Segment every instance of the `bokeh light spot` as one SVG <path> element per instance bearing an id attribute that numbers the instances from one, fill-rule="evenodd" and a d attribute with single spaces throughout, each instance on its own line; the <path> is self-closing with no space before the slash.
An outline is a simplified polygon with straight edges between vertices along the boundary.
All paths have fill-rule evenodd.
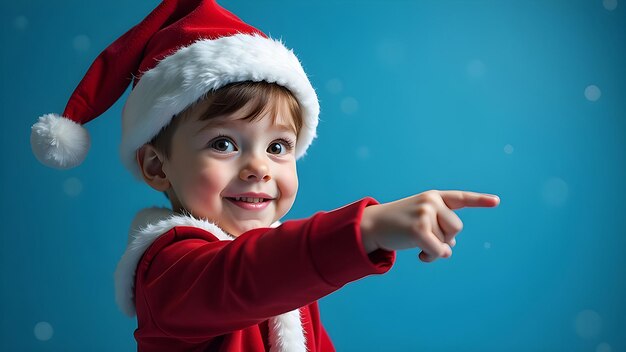
<path id="1" fill-rule="evenodd" d="M 575 322 L 575 329 L 577 334 L 582 338 L 593 338 L 597 336 L 601 330 L 602 326 L 602 320 L 599 314 L 592 310 L 583 310 L 576 315 Z"/>
<path id="2" fill-rule="evenodd" d="M 400 42 L 386 40 L 379 43 L 377 49 L 377 55 L 379 60 L 385 65 L 390 66 L 394 66 L 402 64 L 404 60 L 405 56 L 405 47 L 404 43 Z"/>
<path id="3" fill-rule="evenodd" d="M 73 40 L 73 46 L 76 51 L 83 52 L 89 50 L 90 46 L 90 38 L 85 35 L 77 35 Z"/>
<path id="4" fill-rule="evenodd" d="M 485 64 L 480 60 L 474 60 L 470 62 L 469 62 L 467 66 L 467 72 L 470 77 L 481 77 L 485 74 L 486 68 Z"/>
<path id="5" fill-rule="evenodd" d="M 21 30 L 25 30 L 28 26 L 29 22 L 27 18 L 24 16 L 19 16 L 14 19 L 14 25 L 16 29 Z"/>
<path id="6" fill-rule="evenodd" d="M 554 206 L 558 206 L 563 205 L 566 201 L 568 197 L 568 187 L 566 182 L 561 179 L 557 177 L 554 177 L 549 179 L 544 183 L 542 193 L 543 199 L 546 204 Z"/>
<path id="7" fill-rule="evenodd" d="M 72 177 L 66 180 L 63 185 L 64 192 L 69 196 L 70 196 L 74 197 L 79 195 L 82 191 L 83 187 L 82 183 L 78 178 Z"/>
<path id="8" fill-rule="evenodd" d="M 609 344 L 604 342 L 605 343 L 600 343 L 596 348 L 595 352 L 612 352 L 612 348 Z"/>
<path id="9" fill-rule="evenodd" d="M 603 5 L 605 9 L 611 11 L 615 10 L 618 4 L 617 0 L 603 0 Z"/>
<path id="10" fill-rule="evenodd" d="M 589 85 L 591 86 L 586 87 L 584 94 L 587 100 L 595 102 L 596 101 L 601 97 L 601 93 L 600 88 L 594 85 Z"/>
<path id="11" fill-rule="evenodd" d="M 358 104 L 357 100 L 351 97 L 345 97 L 341 102 L 341 111 L 346 114 L 351 115 L 349 114 L 354 114 L 358 109 Z"/>
<path id="12" fill-rule="evenodd" d="M 52 338 L 54 332 L 52 326 L 47 322 L 43 322 L 43 321 L 37 323 L 34 328 L 34 334 L 37 340 L 44 341 L 46 341 Z"/>
<path id="13" fill-rule="evenodd" d="M 326 84 L 326 87 L 329 92 L 333 94 L 337 94 L 341 92 L 343 88 L 343 84 L 342 84 L 341 80 L 340 80 L 336 78 L 332 78 L 334 79 L 330 79 Z"/>
<path id="14" fill-rule="evenodd" d="M 362 146 L 358 148 L 357 153 L 358 158 L 362 160 L 367 159 L 369 156 L 369 148 L 366 146 Z"/>

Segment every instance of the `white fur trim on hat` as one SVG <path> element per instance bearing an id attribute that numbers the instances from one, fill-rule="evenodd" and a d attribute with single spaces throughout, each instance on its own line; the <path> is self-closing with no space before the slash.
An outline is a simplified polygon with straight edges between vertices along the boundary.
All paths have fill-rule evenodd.
<path id="1" fill-rule="evenodd" d="M 30 139 L 32 151 L 38 160 L 45 165 L 60 169 L 66 169 L 74 167 L 82 163 L 85 158 L 90 147 L 90 137 L 88 131 L 81 125 L 65 117 L 54 114 L 46 114 L 39 117 L 39 121 L 31 127 L 31 137 Z"/>
<path id="2" fill-rule="evenodd" d="M 286 48 L 281 41 L 255 34 L 238 34 L 211 40 L 201 39 L 163 59 L 153 68 L 144 73 L 128 98 L 122 112 L 122 139 L 120 147 L 120 154 L 123 164 L 140 180 L 141 174 L 135 158 L 136 150 L 156 136 L 160 130 L 168 124 L 173 116 L 181 112 L 209 91 L 217 89 L 233 82 L 252 81 L 265 81 L 281 85 L 289 89 L 294 95 L 303 109 L 303 124 L 296 143 L 296 158 L 303 156 L 315 137 L 318 122 L 319 106 L 317 96 L 300 63 L 292 50 Z"/>

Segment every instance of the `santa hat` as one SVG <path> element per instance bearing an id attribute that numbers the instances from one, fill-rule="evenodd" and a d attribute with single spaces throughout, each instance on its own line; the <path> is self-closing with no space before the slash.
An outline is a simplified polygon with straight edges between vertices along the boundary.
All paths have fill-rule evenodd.
<path id="1" fill-rule="evenodd" d="M 301 105 L 303 112 L 303 125 L 297 139 L 296 158 L 303 156 L 316 135 L 319 111 L 317 96 L 296 56 L 279 40 L 272 39 L 257 29 L 247 24 L 212 0 L 163 0 L 146 18 L 108 46 L 95 60 L 71 96 L 63 114 L 47 114 L 40 117 L 31 129 L 31 146 L 37 159 L 47 166 L 64 169 L 74 167 L 82 163 L 90 147 L 90 137 L 83 125 L 107 111 L 121 96 L 132 81 L 133 87 L 122 111 L 122 138 L 119 152 L 124 165 L 140 180 L 141 174 L 135 155 L 137 149 L 152 139 L 172 118 L 210 91 L 234 82 L 250 81 L 276 83 L 289 89 Z"/>

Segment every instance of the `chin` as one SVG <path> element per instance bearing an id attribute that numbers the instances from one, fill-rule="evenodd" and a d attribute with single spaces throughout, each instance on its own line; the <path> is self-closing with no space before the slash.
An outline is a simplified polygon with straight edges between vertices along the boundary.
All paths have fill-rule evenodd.
<path id="1" fill-rule="evenodd" d="M 267 224 L 264 222 L 259 221 L 255 221 L 255 222 L 248 224 L 245 226 L 239 226 L 231 230 L 229 229 L 225 229 L 234 236 L 238 236 L 246 232 L 259 228 L 270 227 L 271 224 Z"/>

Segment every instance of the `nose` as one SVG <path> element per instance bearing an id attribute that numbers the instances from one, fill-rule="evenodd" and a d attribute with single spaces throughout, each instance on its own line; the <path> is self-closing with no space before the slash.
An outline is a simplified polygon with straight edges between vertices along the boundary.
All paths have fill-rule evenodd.
<path id="1" fill-rule="evenodd" d="M 240 172 L 240 178 L 245 181 L 262 181 L 266 182 L 272 179 L 271 178 L 267 161 L 262 158 L 264 157 L 255 156 L 251 156 L 249 158 Z"/>

